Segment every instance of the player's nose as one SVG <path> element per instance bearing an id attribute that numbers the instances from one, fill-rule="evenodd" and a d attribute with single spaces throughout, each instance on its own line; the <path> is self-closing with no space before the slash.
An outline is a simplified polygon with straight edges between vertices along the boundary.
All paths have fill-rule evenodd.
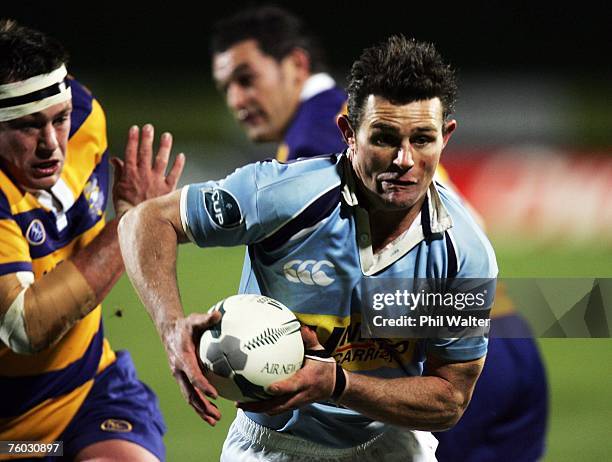
<path id="1" fill-rule="evenodd" d="M 415 163 L 413 159 L 411 150 L 409 146 L 401 146 L 398 150 L 395 158 L 393 163 L 403 170 L 407 170 L 413 167 Z"/>
<path id="2" fill-rule="evenodd" d="M 247 93 L 243 88 L 238 85 L 230 85 L 227 92 L 227 103 L 228 107 L 234 111 L 238 111 L 246 106 L 248 98 Z"/>
<path id="3" fill-rule="evenodd" d="M 48 123 L 41 129 L 38 143 L 37 156 L 45 158 L 50 157 L 53 153 L 59 146 L 58 138 L 56 130 L 52 123 Z"/>

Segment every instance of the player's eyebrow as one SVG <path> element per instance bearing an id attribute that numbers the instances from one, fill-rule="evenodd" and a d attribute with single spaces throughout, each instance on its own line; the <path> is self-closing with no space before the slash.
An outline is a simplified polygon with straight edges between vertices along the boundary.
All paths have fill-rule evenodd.
<path id="1" fill-rule="evenodd" d="M 422 125 L 424 126 L 419 126 L 415 127 L 412 131 L 414 133 L 420 133 L 437 132 L 438 130 L 437 126 L 431 125 Z"/>
<path id="2" fill-rule="evenodd" d="M 374 122 L 371 126 L 372 129 L 376 129 L 387 132 L 398 132 L 399 130 L 397 126 L 382 122 L 378 121 L 380 122 Z"/>
<path id="3" fill-rule="evenodd" d="M 400 131 L 399 127 L 385 122 L 380 121 L 378 122 L 374 122 L 371 126 L 372 129 L 380 130 L 380 131 L 388 133 L 399 133 Z M 420 133 L 437 133 L 438 129 L 435 125 L 427 124 L 423 124 L 425 125 L 415 127 L 411 129 L 411 134 Z"/>
<path id="4" fill-rule="evenodd" d="M 227 79 L 217 81 L 217 86 L 218 90 L 224 93 L 226 92 L 230 82 L 232 82 L 239 75 L 246 72 L 251 71 L 250 65 L 247 63 L 241 63 L 233 69 Z"/>
<path id="5" fill-rule="evenodd" d="M 54 118 L 62 117 L 66 116 L 71 113 L 72 109 L 73 109 L 72 105 L 70 105 L 55 115 Z"/>
<path id="6" fill-rule="evenodd" d="M 31 124 L 43 124 L 49 121 L 55 120 L 59 118 L 66 117 L 71 113 L 73 108 L 72 104 L 69 104 L 63 109 L 59 112 L 51 116 L 53 117 L 48 117 L 41 112 L 38 112 L 21 117 L 13 120 L 7 121 L 7 125 L 13 128 L 17 128 Z"/>

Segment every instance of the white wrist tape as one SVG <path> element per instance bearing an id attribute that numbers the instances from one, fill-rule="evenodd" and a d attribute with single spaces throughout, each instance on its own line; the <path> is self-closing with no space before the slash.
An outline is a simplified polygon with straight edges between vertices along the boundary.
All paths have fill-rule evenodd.
<path id="1" fill-rule="evenodd" d="M 0 313 L 8 306 L 4 315 L 0 315 L 0 339 L 13 351 L 21 354 L 36 353 L 58 341 L 73 325 L 89 313 L 96 305 L 97 296 L 81 273 L 71 260 L 66 260 L 35 282 L 32 272 L 19 272 L 0 277 Z"/>
<path id="2" fill-rule="evenodd" d="M 23 289 L 14 300 L 5 314 L 0 320 L 0 339 L 13 351 L 20 354 L 31 354 L 33 351 L 25 326 L 25 293 L 27 289 L 34 281 L 34 275 L 30 272 L 18 272 L 16 275 Z"/>

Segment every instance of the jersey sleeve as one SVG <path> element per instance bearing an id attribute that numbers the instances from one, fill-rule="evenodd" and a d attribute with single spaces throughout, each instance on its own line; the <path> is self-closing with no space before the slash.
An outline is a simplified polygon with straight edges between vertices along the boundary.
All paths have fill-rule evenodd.
<path id="1" fill-rule="evenodd" d="M 252 164 L 237 170 L 221 181 L 212 181 L 184 186 L 181 192 L 180 210 L 183 227 L 190 239 L 200 247 L 215 246 L 230 246 L 244 244 L 258 240 L 265 232 L 262 226 L 258 209 L 257 198 L 256 164 Z"/>
<path id="2" fill-rule="evenodd" d="M 13 218 L 10 212 L 10 208 L 0 191 L 0 276 L 3 275 L 23 271 L 32 271 L 32 262 L 29 250 L 29 246 L 18 224 Z"/>
<path id="3" fill-rule="evenodd" d="M 180 211 L 183 228 L 191 240 L 200 247 L 219 246 L 251 245 L 265 239 L 290 221 L 308 206 L 321 192 L 339 184 L 340 180 L 337 174 L 336 158 L 330 157 L 307 160 L 288 164 L 280 163 L 274 160 L 251 164 L 237 170 L 224 179 L 185 186 L 181 192 Z"/>

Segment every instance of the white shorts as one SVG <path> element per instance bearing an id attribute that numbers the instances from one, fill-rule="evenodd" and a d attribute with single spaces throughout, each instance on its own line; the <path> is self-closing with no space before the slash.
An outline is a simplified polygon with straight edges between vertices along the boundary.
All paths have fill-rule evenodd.
<path id="1" fill-rule="evenodd" d="M 411 431 L 391 426 L 386 431 L 367 442 L 355 447 L 337 449 L 316 443 L 269 429 L 254 422 L 240 410 L 230 428 L 221 453 L 221 462 L 309 462 L 347 462 L 351 461 L 368 462 L 436 462 L 435 453 L 438 442 L 430 432 Z"/>

